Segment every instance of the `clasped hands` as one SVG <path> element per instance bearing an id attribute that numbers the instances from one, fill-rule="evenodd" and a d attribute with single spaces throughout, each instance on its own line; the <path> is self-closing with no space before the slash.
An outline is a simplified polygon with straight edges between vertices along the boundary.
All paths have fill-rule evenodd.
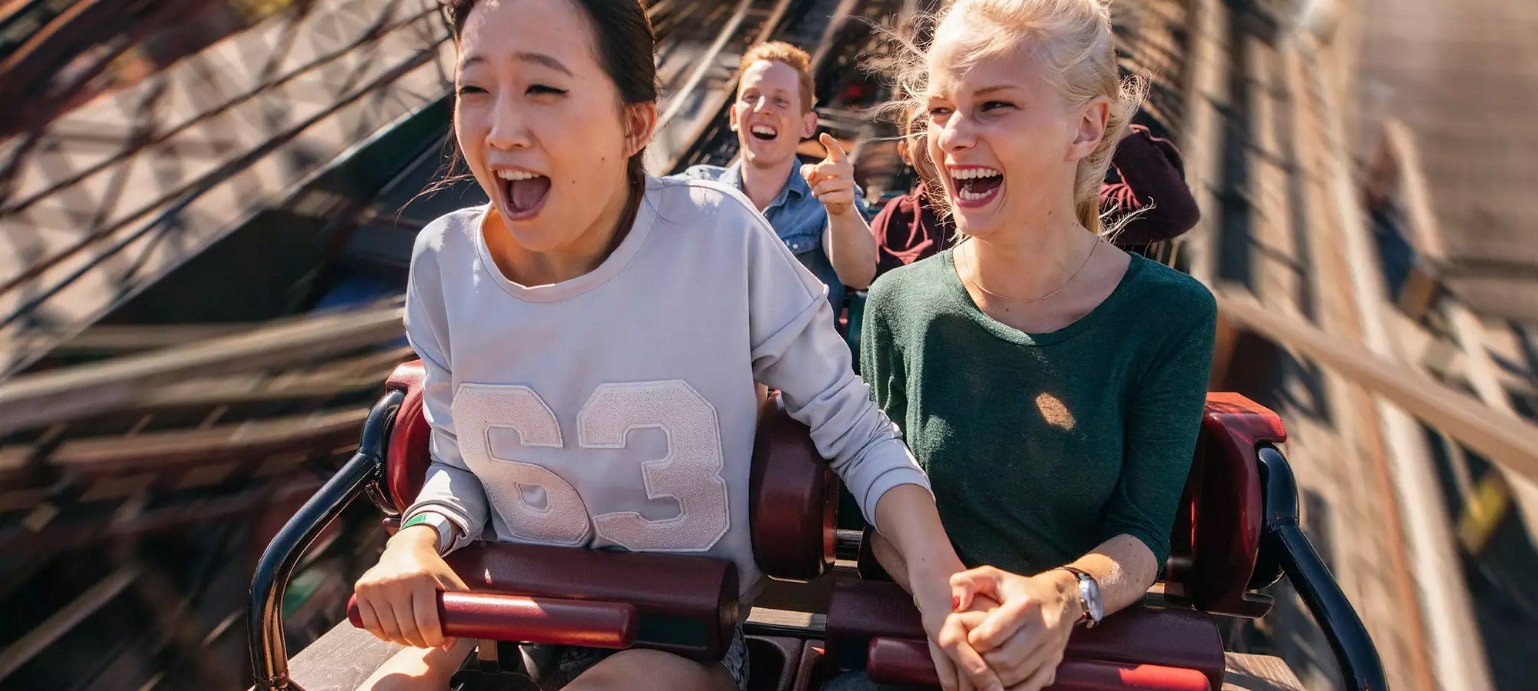
<path id="1" fill-rule="evenodd" d="M 1082 612 L 1077 593 L 1077 578 L 1064 570 L 1053 570 L 1027 577 L 986 566 L 953 574 L 950 581 L 952 595 L 951 612 L 938 608 L 923 608 L 925 628 L 942 687 L 948 691 L 1038 691 L 1052 684 L 1070 635 Z"/>

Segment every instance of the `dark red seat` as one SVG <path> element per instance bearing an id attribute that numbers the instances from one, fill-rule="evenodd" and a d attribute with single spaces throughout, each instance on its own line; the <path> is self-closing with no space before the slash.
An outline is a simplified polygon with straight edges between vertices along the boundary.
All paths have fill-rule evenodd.
<path id="1" fill-rule="evenodd" d="M 605 621 L 607 630 L 594 625 L 579 633 L 600 641 L 603 647 L 651 647 L 701 659 L 721 658 L 739 620 L 738 575 L 734 564 L 721 560 L 665 554 L 604 551 L 506 543 L 480 543 L 455 552 L 447 559 L 477 595 L 442 602 L 447 627 L 460 619 L 475 619 L 484 638 L 559 643 L 573 635 L 560 627 Z M 756 562 L 767 576 L 807 581 L 823 573 L 833 562 L 839 483 L 817 452 L 803 426 L 786 415 L 777 396 L 770 396 L 761 406 L 750 480 L 750 516 Z M 386 496 L 398 515 L 419 493 L 431 461 L 428 450 L 431 429 L 423 414 L 423 368 L 419 361 L 401 364 L 387 381 L 387 388 L 405 392 L 389 433 L 385 466 Z M 567 606 L 565 619 L 533 622 L 515 616 L 530 597 L 552 603 L 594 603 L 589 609 Z M 623 624 L 611 607 L 618 602 L 634 606 L 638 628 L 628 640 L 616 628 Z M 505 615 L 500 630 L 493 609 Z"/>
<path id="2" fill-rule="evenodd" d="M 1285 440 L 1279 417 L 1235 394 L 1211 394 L 1174 533 L 1164 588 L 1169 607 L 1136 607 L 1109 617 L 1103 626 L 1073 634 L 1058 689 L 1185 689 L 1196 675 L 1213 688 L 1221 688 L 1224 666 L 1222 642 L 1208 612 L 1258 617 L 1269 603 L 1251 592 L 1276 576 L 1256 572 L 1263 509 L 1256 446 Z M 594 604 L 593 611 L 572 611 L 569 622 L 620 621 L 611 604 L 632 604 L 640 621 L 633 645 L 664 649 L 702 659 L 720 657 L 737 617 L 735 568 L 722 561 L 672 555 L 619 553 L 498 543 L 477 545 L 454 554 L 450 561 L 476 591 Z M 837 483 L 801 425 L 790 419 L 773 396 L 762 407 L 753 463 L 750 507 L 756 559 L 767 575 L 804 580 L 823 574 L 833 559 Z M 903 683 L 933 683 L 917 612 L 901 589 L 887 582 L 849 581 L 836 584 L 827 617 L 827 653 L 839 669 L 866 667 L 874 678 Z M 398 368 L 388 385 L 406 392 L 389 439 L 386 475 L 389 499 L 399 511 L 417 494 L 428 466 L 428 426 L 421 413 L 421 365 L 412 362 Z M 599 639 L 626 643 L 621 634 L 607 630 Z M 526 621 L 516 633 L 531 641 Z"/>
<path id="3" fill-rule="evenodd" d="M 406 509 L 419 493 L 431 460 L 429 453 L 430 427 L 424 415 L 423 384 L 425 371 L 420 360 L 399 364 L 386 381 L 387 389 L 404 391 L 405 397 L 395 415 L 388 439 L 385 472 L 389 497 L 398 512 Z"/>
<path id="4" fill-rule="evenodd" d="M 1264 513 L 1259 453 L 1261 445 L 1285 443 L 1286 433 L 1280 418 L 1273 412 L 1236 393 L 1208 393 L 1197 449 L 1171 537 L 1171 554 L 1165 572 L 1165 597 L 1209 613 L 1258 618 L 1270 610 L 1270 598 L 1250 592 L 1275 582 L 1280 574 L 1274 570 L 1257 572 Z"/>
<path id="5" fill-rule="evenodd" d="M 1185 689 L 1196 672 L 1214 689 L 1222 687 L 1225 665 L 1223 644 L 1211 615 L 1259 616 L 1269 609 L 1269 599 L 1251 592 L 1276 580 L 1276 572 L 1256 571 L 1264 516 L 1258 447 L 1286 441 L 1279 416 L 1235 393 L 1209 393 L 1195 456 L 1172 535 L 1172 548 L 1164 585 L 1166 607 L 1135 606 L 1109 617 L 1099 628 L 1074 632 L 1055 689 Z M 935 684 L 918 616 L 910 599 L 894 584 L 852 580 L 836 585 L 827 618 L 828 653 L 841 669 L 865 667 L 873 679 L 917 685 Z"/>

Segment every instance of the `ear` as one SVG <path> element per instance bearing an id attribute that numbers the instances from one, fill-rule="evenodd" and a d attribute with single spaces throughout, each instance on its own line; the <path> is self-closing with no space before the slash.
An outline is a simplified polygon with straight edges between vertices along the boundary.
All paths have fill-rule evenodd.
<path id="1" fill-rule="evenodd" d="M 624 111 L 626 132 L 626 156 L 632 156 L 644 149 L 650 142 L 654 135 L 658 119 L 658 111 L 656 102 L 651 101 L 641 103 L 627 104 Z"/>
<path id="2" fill-rule="evenodd" d="M 1070 162 L 1076 162 L 1090 155 L 1096 148 L 1105 134 L 1110 113 L 1110 98 L 1103 96 L 1098 96 L 1081 107 L 1078 112 L 1075 135 L 1070 146 L 1067 159 Z"/>
<path id="3" fill-rule="evenodd" d="M 818 114 L 814 111 L 810 111 L 803 115 L 802 120 L 803 130 L 800 138 L 804 140 L 812 138 L 816 134 L 819 121 Z"/>
<path id="4" fill-rule="evenodd" d="M 729 127 L 732 132 L 737 132 L 739 128 L 739 118 L 737 105 L 740 101 L 734 100 L 733 104 L 728 108 L 729 118 Z"/>

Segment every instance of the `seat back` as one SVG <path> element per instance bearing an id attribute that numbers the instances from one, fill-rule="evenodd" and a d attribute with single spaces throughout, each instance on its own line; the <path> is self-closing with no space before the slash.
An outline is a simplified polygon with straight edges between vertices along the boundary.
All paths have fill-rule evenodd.
<path id="1" fill-rule="evenodd" d="M 1261 444 L 1285 442 L 1285 430 L 1279 417 L 1273 412 L 1236 393 L 1210 393 L 1207 398 L 1196 451 L 1171 537 L 1171 555 L 1166 565 L 1165 594 L 1168 599 L 1211 613 L 1252 617 L 1263 615 L 1269 608 L 1269 600 L 1248 596 L 1256 569 L 1263 523 L 1263 506 L 1258 449 Z"/>
<path id="2" fill-rule="evenodd" d="M 840 482 L 811 440 L 807 427 L 788 416 L 776 391 L 761 403 L 755 437 L 750 484 L 750 517 L 755 561 L 764 573 L 781 579 L 810 580 L 822 574 L 834 561 Z"/>
<path id="3" fill-rule="evenodd" d="M 405 511 L 419 494 L 431 461 L 429 452 L 430 428 L 424 414 L 423 384 L 425 377 L 425 370 L 420 360 L 399 364 L 386 381 L 386 389 L 405 391 L 405 397 L 395 415 L 386 447 L 385 478 L 389 497 L 398 511 Z"/>

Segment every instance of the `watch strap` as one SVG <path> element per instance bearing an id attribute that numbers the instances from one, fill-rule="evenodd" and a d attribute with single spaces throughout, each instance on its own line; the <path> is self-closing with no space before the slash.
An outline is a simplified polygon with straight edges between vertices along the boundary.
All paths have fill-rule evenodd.
<path id="1" fill-rule="evenodd" d="M 1091 604 L 1088 584 L 1093 584 L 1094 590 L 1098 595 L 1098 583 L 1091 574 L 1072 566 L 1065 566 L 1057 567 L 1075 576 L 1078 582 L 1078 594 L 1081 610 L 1080 622 L 1087 628 L 1092 628 L 1100 623 L 1100 619 L 1096 617 L 1095 612 L 1096 607 Z"/>

